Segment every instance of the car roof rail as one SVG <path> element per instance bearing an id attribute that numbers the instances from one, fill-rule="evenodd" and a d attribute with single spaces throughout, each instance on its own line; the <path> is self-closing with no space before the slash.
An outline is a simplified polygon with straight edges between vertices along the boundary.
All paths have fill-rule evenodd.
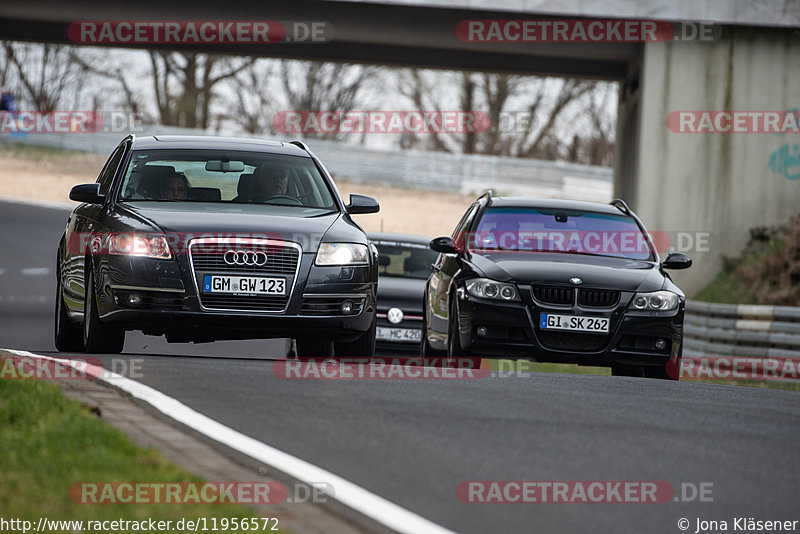
<path id="1" fill-rule="evenodd" d="M 493 192 L 490 188 L 478 198 L 478 202 L 479 201 L 484 198 L 488 199 L 487 200 L 487 206 L 492 204 Z"/>
<path id="2" fill-rule="evenodd" d="M 628 215 L 633 214 L 629 207 L 624 200 L 620 199 L 613 199 L 609 204 L 618 208 L 619 210 Z"/>
<path id="3" fill-rule="evenodd" d="M 309 151 L 308 147 L 302 141 L 298 140 L 294 140 L 289 142 L 289 144 L 296 146 L 305 151 Z"/>

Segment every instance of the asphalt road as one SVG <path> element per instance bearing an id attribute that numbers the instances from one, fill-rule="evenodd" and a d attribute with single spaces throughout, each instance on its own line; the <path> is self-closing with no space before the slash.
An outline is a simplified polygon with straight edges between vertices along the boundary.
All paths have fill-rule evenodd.
<path id="1" fill-rule="evenodd" d="M 286 380 L 276 377 L 270 357 L 280 356 L 281 342 L 231 342 L 202 345 L 168 345 L 158 338 L 129 334 L 124 361 L 137 360 L 138 379 L 235 429 L 316 464 L 455 531 L 481 533 L 554 532 L 680 532 L 678 520 L 690 519 L 689 532 L 695 533 L 695 520 L 725 520 L 732 532 L 735 517 L 774 520 L 800 519 L 797 503 L 800 467 L 800 393 L 682 382 L 668 383 L 645 379 L 552 374 L 493 376 L 478 380 Z M 53 259 L 66 212 L 0 203 L 0 347 L 52 352 Z M 705 483 L 708 502 L 671 502 L 656 504 L 467 504 L 456 497 L 458 483 L 476 480 L 575 481 L 666 481 L 674 487 L 678 498 Z"/>

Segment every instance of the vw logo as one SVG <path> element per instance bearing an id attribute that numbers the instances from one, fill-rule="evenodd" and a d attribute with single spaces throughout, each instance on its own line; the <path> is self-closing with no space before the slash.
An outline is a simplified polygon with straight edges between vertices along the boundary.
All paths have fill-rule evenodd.
<path id="1" fill-rule="evenodd" d="M 390 323 L 395 324 L 399 324 L 403 319 L 404 315 L 401 309 L 395 307 L 388 310 L 387 314 L 387 318 Z"/>
<path id="2" fill-rule="evenodd" d="M 259 251 L 245 251 L 227 250 L 224 255 L 223 258 L 226 264 L 230 265 L 249 266 L 262 266 L 266 264 L 268 260 L 266 253 Z"/>
<path id="3" fill-rule="evenodd" d="M 582 279 L 577 277 L 573 277 L 569 279 L 570 282 L 575 285 L 579 285 L 582 283 Z"/>

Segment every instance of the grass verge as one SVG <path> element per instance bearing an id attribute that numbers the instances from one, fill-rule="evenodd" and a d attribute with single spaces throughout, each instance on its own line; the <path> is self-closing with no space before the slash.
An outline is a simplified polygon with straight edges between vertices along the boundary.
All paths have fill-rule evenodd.
<path id="1" fill-rule="evenodd" d="M 741 271 L 760 271 L 765 260 L 776 256 L 784 246 L 783 240 L 777 239 L 760 247 L 748 250 L 739 258 L 733 261 L 728 261 L 723 268 L 708 285 L 703 288 L 694 298 L 700 301 L 727 304 L 747 304 L 760 302 L 759 295 L 751 281 L 744 279 L 741 275 Z"/>
<path id="2" fill-rule="evenodd" d="M 58 520 L 140 520 L 144 519 L 169 520 L 208 518 L 257 518 L 254 510 L 239 504 L 160 504 L 144 503 L 122 504 L 79 504 L 72 501 L 69 494 L 71 484 L 81 482 L 202 482 L 201 478 L 191 475 L 166 459 L 155 450 L 139 448 L 119 431 L 94 416 L 81 404 L 63 396 L 55 385 L 38 380 L 0 380 L 0 448 L 3 452 L 0 474 L 0 517 L 36 521 L 41 517 Z"/>

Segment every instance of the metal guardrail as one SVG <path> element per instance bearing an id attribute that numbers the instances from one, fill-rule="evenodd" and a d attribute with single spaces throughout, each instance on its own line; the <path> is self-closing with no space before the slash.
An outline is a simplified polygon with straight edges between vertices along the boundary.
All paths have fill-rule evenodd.
<path id="1" fill-rule="evenodd" d="M 377 150 L 351 143 L 312 139 L 305 141 L 311 150 L 320 157 L 329 171 L 337 178 L 366 183 L 377 183 L 406 187 L 474 194 L 491 188 L 501 194 L 609 202 L 613 194 L 613 168 L 540 160 L 482 155 L 471 155 L 415 150 Z M 108 155 L 123 137 L 123 133 L 98 132 L 94 133 L 44 133 L 20 135 L 0 135 L 0 144 L 20 143 L 90 152 Z M 171 127 L 146 126 L 138 135 L 168 134 L 221 135 L 213 132 Z M 237 137 L 263 138 L 263 136 L 236 133 Z"/>
<path id="2" fill-rule="evenodd" d="M 733 356 L 751 358 L 775 358 L 796 360 L 800 364 L 800 308 L 764 305 L 732 305 L 687 301 L 684 325 L 685 343 L 683 356 L 693 358 L 723 356 L 728 357 Z"/>

